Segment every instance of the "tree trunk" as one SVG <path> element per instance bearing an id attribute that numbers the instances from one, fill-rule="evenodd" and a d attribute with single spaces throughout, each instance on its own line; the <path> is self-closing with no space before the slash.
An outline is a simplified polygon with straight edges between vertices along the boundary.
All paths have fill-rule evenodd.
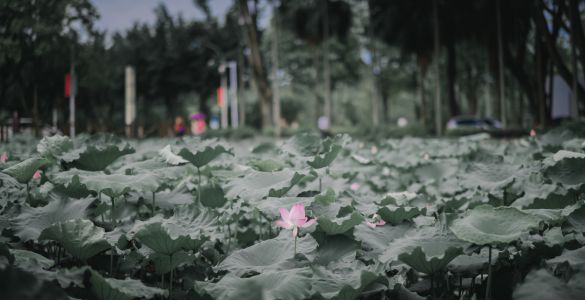
<path id="1" fill-rule="evenodd" d="M 271 123 L 271 104 L 272 90 L 266 73 L 264 61 L 261 55 L 259 47 L 259 43 L 257 35 L 257 28 L 255 20 L 251 17 L 246 0 L 238 0 L 238 6 L 244 21 L 246 41 L 249 49 L 250 49 L 249 61 L 251 66 L 252 66 L 253 76 L 260 100 L 262 122 L 261 127 L 264 128 L 268 127 Z"/>
<path id="2" fill-rule="evenodd" d="M 544 85 L 545 79 L 543 67 L 544 66 L 542 49 L 543 47 L 540 37 L 541 36 L 540 31 L 538 26 L 536 29 L 535 48 L 535 54 L 536 64 L 535 62 L 536 70 L 536 91 L 538 103 L 538 112 L 539 110 L 538 119 L 538 124 L 541 128 L 545 128 L 547 125 L 545 97 L 545 87 Z"/>
<path id="3" fill-rule="evenodd" d="M 436 77 L 435 84 L 435 125 L 436 135 L 438 136 L 442 135 L 443 127 L 442 112 L 441 93 L 440 82 L 441 84 L 440 75 L 439 60 L 440 54 L 439 19 L 438 4 L 438 0 L 433 0 L 434 22 L 434 29 L 433 33 L 434 37 L 434 61 Z"/>
<path id="4" fill-rule="evenodd" d="M 447 81 L 450 112 L 451 116 L 456 116 L 460 114 L 460 109 L 456 97 L 456 74 L 457 70 L 456 61 L 456 47 L 454 38 L 452 32 L 447 45 Z"/>
<path id="5" fill-rule="evenodd" d="M 276 137 L 280 137 L 281 133 L 281 128 L 280 123 L 281 117 L 280 100 L 280 96 L 278 74 L 278 28 L 278 12 L 275 3 L 272 3 L 273 25 L 272 45 L 271 50 L 272 61 L 273 101 L 273 120 L 275 128 L 274 132 Z"/>
<path id="6" fill-rule="evenodd" d="M 320 52 L 318 47 L 316 47 L 313 52 L 313 65 L 314 77 L 313 88 L 315 96 L 315 100 L 314 117 L 314 124 L 318 125 L 318 120 L 320 116 L 321 112 L 321 107 L 319 83 L 320 74 L 319 70 Z"/>
<path id="7" fill-rule="evenodd" d="M 579 3 L 582 1 L 576 0 L 569 0 L 569 10 L 574 13 L 570 14 L 570 25 L 572 32 L 572 39 L 574 36 L 575 43 L 578 49 L 579 56 L 579 60 L 581 65 L 581 69 L 585 71 L 585 35 L 582 22 L 580 16 Z"/>
<path id="8" fill-rule="evenodd" d="M 33 86 L 33 113 L 32 111 L 33 117 L 33 121 L 34 133 L 38 138 L 40 132 L 39 127 L 39 119 L 38 98 L 38 87 L 36 83 L 34 83 Z"/>
<path id="9" fill-rule="evenodd" d="M 573 76 L 575 76 L 566 65 L 563 60 L 556 47 L 556 34 L 555 37 L 548 30 L 547 26 L 547 22 L 544 16 L 542 11 L 538 11 L 535 15 L 535 22 L 539 27 L 545 42 L 548 54 L 555 66 L 558 71 L 560 76 L 564 79 L 567 84 L 572 85 L 573 81 Z M 580 95 L 585 95 L 585 88 L 577 81 L 577 90 Z M 585 105 L 585 97 L 581 97 L 580 100 L 583 105 Z M 555 30 L 553 27 L 553 31 Z"/>
<path id="10" fill-rule="evenodd" d="M 579 118 L 578 98 L 580 98 L 579 91 L 577 87 L 579 75 L 577 61 L 577 44 L 579 39 L 577 32 L 576 24 L 581 22 L 571 22 L 571 32 L 570 36 L 571 48 L 571 64 L 573 75 L 572 86 L 571 109 L 571 113 L 572 117 Z M 576 19 L 580 19 L 577 14 L 573 8 L 575 7 L 578 12 L 578 4 L 574 5 L 569 5 L 569 14 L 570 20 Z M 569 2 L 574 2 L 573 0 Z"/>
<path id="11" fill-rule="evenodd" d="M 329 31 L 328 8 L 328 1 L 323 1 L 323 40 L 322 44 L 323 50 L 323 61 L 324 67 L 323 71 L 324 81 L 324 109 L 323 109 L 325 117 L 329 120 L 329 124 L 332 125 L 332 117 L 331 112 L 332 108 L 331 89 L 331 76 L 330 72 L 329 49 Z"/>
<path id="12" fill-rule="evenodd" d="M 498 86 L 500 106 L 500 116 L 503 128 L 507 126 L 506 104 L 505 97 L 504 83 L 505 77 L 504 79 L 503 44 L 502 28 L 501 19 L 501 0 L 496 0 L 496 8 L 497 34 L 498 56 Z"/>
<path id="13" fill-rule="evenodd" d="M 420 101 L 420 120 L 422 124 L 423 128 L 427 129 L 429 125 L 427 119 L 427 104 L 425 100 L 425 88 L 424 79 L 426 72 L 426 58 L 419 56 L 418 61 L 418 68 L 417 77 L 418 85 L 417 83 L 418 88 L 418 92 Z"/>

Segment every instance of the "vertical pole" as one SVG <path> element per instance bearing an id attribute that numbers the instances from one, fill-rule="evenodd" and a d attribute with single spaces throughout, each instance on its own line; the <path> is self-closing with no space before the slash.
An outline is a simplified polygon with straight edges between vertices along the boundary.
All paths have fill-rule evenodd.
<path id="1" fill-rule="evenodd" d="M 541 35 L 539 26 L 536 26 L 535 56 L 536 60 L 537 91 L 538 107 L 539 112 L 538 121 L 540 128 L 546 128 L 545 98 L 544 77 L 543 62 L 542 47 L 542 43 L 540 39 Z M 537 5 L 540 5 L 540 1 L 538 1 Z"/>
<path id="2" fill-rule="evenodd" d="M 277 4 L 273 2 L 272 12 L 273 18 L 273 38 L 271 51 L 272 57 L 272 72 L 273 76 L 272 80 L 273 90 L 273 122 L 275 126 L 275 136 L 279 138 L 281 134 L 280 121 L 281 117 L 280 104 L 280 93 L 279 89 L 278 68 L 279 63 L 278 58 L 278 17 Z"/>
<path id="3" fill-rule="evenodd" d="M 496 0 L 496 12 L 497 30 L 498 50 L 498 54 L 499 88 L 500 108 L 502 125 L 505 129 L 507 126 L 507 112 L 505 98 L 504 74 L 503 51 L 502 31 L 501 16 L 501 0 Z"/>
<path id="4" fill-rule="evenodd" d="M 324 114 L 328 121 L 330 127 L 332 123 L 331 107 L 332 109 L 331 88 L 331 76 L 330 72 L 329 49 L 329 36 L 328 5 L 328 1 L 322 1 L 323 5 L 323 11 L 324 15 L 323 22 L 323 49 L 324 71 L 324 110 Z"/>
<path id="5" fill-rule="evenodd" d="M 376 44 L 373 36 L 374 32 L 373 26 L 371 20 L 371 12 L 368 6 L 368 19 L 369 21 L 368 38 L 370 46 L 370 51 L 372 55 L 371 60 L 372 68 L 371 72 L 372 78 L 371 76 L 372 82 L 371 99 L 371 103 L 372 123 L 373 127 L 377 127 L 379 124 L 379 117 L 377 105 L 378 103 L 377 94 L 378 96 L 377 89 L 376 78 L 378 70 L 376 63 L 377 63 Z"/>
<path id="6" fill-rule="evenodd" d="M 494 118 L 494 109 L 491 85 L 492 85 L 492 76 L 486 76 L 486 85 L 484 91 L 486 100 L 485 101 L 485 112 L 484 116 L 490 117 Z M 490 64 L 489 53 L 488 56 L 485 61 L 486 63 L 486 72 L 490 72 Z"/>
<path id="7" fill-rule="evenodd" d="M 230 92 L 231 124 L 232 128 L 238 128 L 238 106 L 237 91 L 238 87 L 237 70 L 237 63 L 234 61 L 229 61 L 229 68 L 230 72 L 229 74 Z"/>
<path id="8" fill-rule="evenodd" d="M 56 107 L 53 107 L 52 112 L 52 128 L 55 133 L 57 131 L 58 115 L 58 111 Z"/>
<path id="9" fill-rule="evenodd" d="M 572 88 L 572 94 L 570 108 L 570 116 L 575 119 L 579 117 L 578 108 L 578 99 L 579 95 L 578 84 L 578 75 L 577 56 L 576 43 L 575 38 L 576 34 L 574 29 L 573 29 L 570 36 L 571 44 L 571 64 L 573 73 Z M 573 10 L 573 6 L 569 5 L 570 18 L 573 19 L 575 13 Z"/>
<path id="10" fill-rule="evenodd" d="M 135 122 L 136 114 L 136 92 L 135 71 L 132 66 L 126 66 L 125 73 L 125 114 L 126 136 L 129 137 L 133 137 L 134 133 L 133 127 Z"/>
<path id="11" fill-rule="evenodd" d="M 221 98 L 221 104 L 222 102 L 221 111 L 221 128 L 223 129 L 227 129 L 228 127 L 228 115 L 227 117 L 228 111 L 228 105 L 226 97 L 227 90 L 227 86 L 226 67 L 225 62 L 222 61 L 222 62 L 219 68 L 221 79 L 221 91 L 222 89 Z"/>
<path id="12" fill-rule="evenodd" d="M 435 123 L 437 137 L 442 135 L 443 122 L 442 119 L 442 105 L 441 100 L 440 73 L 439 62 L 440 54 L 439 25 L 438 0 L 433 0 L 434 22 L 434 51 L 435 53 L 434 64 L 436 76 L 435 81 Z"/>
<path id="13" fill-rule="evenodd" d="M 71 88 L 69 102 L 69 110 L 70 108 L 69 117 L 70 133 L 70 137 L 73 138 L 75 137 L 75 99 L 77 91 L 77 80 L 75 70 L 75 63 L 73 55 L 72 54 L 71 63 L 71 68 L 70 72 L 71 76 Z"/>
<path id="14" fill-rule="evenodd" d="M 239 82 L 238 87 L 239 87 L 238 92 L 238 98 L 239 106 L 238 110 L 239 114 L 239 122 L 245 127 L 246 121 L 245 115 L 246 111 L 246 106 L 245 104 L 246 100 L 244 92 L 245 91 L 244 72 L 245 66 L 244 59 L 241 48 L 238 48 L 238 66 L 239 64 L 238 73 L 239 73 L 238 78 Z"/>

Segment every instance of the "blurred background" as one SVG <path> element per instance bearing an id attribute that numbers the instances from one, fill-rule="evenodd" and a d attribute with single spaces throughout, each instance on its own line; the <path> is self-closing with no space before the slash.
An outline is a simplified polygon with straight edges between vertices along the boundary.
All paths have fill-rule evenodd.
<path id="1" fill-rule="evenodd" d="M 66 134 L 109 132 L 140 138 L 192 134 L 246 136 L 261 134 L 280 136 L 306 130 L 320 130 L 327 133 L 346 132 L 361 136 L 442 135 L 460 131 L 480 131 L 525 132 L 533 128 L 545 128 L 581 118 L 585 113 L 585 33 L 583 25 L 585 0 L 369 0 L 208 0 L 2 0 L 0 5 L 0 132 L 3 140 L 15 132 L 27 131 L 39 136 L 59 132 Z"/>

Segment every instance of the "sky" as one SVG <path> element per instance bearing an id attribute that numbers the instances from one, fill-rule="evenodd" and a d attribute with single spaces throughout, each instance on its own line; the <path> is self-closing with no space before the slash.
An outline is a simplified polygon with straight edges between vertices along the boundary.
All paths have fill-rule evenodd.
<path id="1" fill-rule="evenodd" d="M 155 19 L 154 10 L 159 3 L 164 3 L 167 8 L 172 15 L 181 14 L 185 19 L 202 18 L 204 17 L 203 13 L 196 7 L 193 0 L 91 0 L 97 9 L 100 15 L 100 19 L 96 23 L 97 28 L 103 30 L 107 30 L 109 34 L 130 28 L 136 21 L 142 22 L 153 23 Z M 233 2 L 233 0 L 207 0 L 214 16 L 218 16 L 221 20 L 229 7 Z"/>

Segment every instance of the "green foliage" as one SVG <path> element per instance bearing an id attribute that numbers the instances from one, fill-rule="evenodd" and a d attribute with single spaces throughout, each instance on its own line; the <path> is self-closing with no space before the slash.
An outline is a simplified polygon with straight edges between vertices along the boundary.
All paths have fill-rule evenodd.
<path id="1" fill-rule="evenodd" d="M 105 250 L 110 248 L 110 246 L 105 239 L 105 233 L 104 229 L 96 226 L 89 220 L 76 219 L 57 223 L 43 230 L 38 238 L 40 240 L 52 240 L 56 241 L 62 245 L 66 251 L 79 260 L 84 261 L 92 257 Z"/>
<path id="2" fill-rule="evenodd" d="M 533 286 L 552 287 L 546 296 L 571 297 L 581 295 L 578 285 L 585 271 L 585 208 L 578 167 L 585 152 L 577 146 L 582 140 L 566 140 L 552 150 L 532 140 L 511 140 L 505 144 L 480 135 L 445 140 L 412 138 L 386 140 L 373 144 L 338 136 L 324 140 L 312 134 L 302 134 L 283 141 L 252 143 L 246 142 L 223 143 L 187 139 L 169 145 L 169 140 L 134 141 L 133 152 L 121 156 L 123 141 L 112 137 L 80 138 L 81 143 L 60 137 L 43 139 L 27 156 L 9 163 L 11 168 L 26 170 L 31 162 L 43 160 L 43 179 L 28 181 L 28 194 L 17 179 L 5 173 L 0 174 L 0 194 L 3 198 L 0 210 L 0 275 L 18 278 L 58 299 L 60 293 L 75 298 L 118 299 L 151 298 L 172 293 L 174 298 L 194 296 L 225 299 L 298 298 L 327 299 L 380 297 L 418 299 L 419 295 L 468 293 L 478 297 L 487 288 L 485 280 L 491 265 L 494 293 L 506 293 L 505 297 L 536 298 Z M 91 149 L 118 149 L 113 157 L 98 151 L 90 155 L 109 161 L 93 171 L 70 168 L 76 160 L 64 161 L 68 158 Z M 289 209 L 295 204 L 304 206 L 305 217 L 317 224 L 296 229 L 281 222 L 281 208 Z M 528 276 L 502 281 L 511 267 Z M 477 290 L 467 284 L 471 278 L 484 277 L 483 284 L 476 280 Z M 10 292 L 19 293 L 21 286 L 13 282 Z"/>

